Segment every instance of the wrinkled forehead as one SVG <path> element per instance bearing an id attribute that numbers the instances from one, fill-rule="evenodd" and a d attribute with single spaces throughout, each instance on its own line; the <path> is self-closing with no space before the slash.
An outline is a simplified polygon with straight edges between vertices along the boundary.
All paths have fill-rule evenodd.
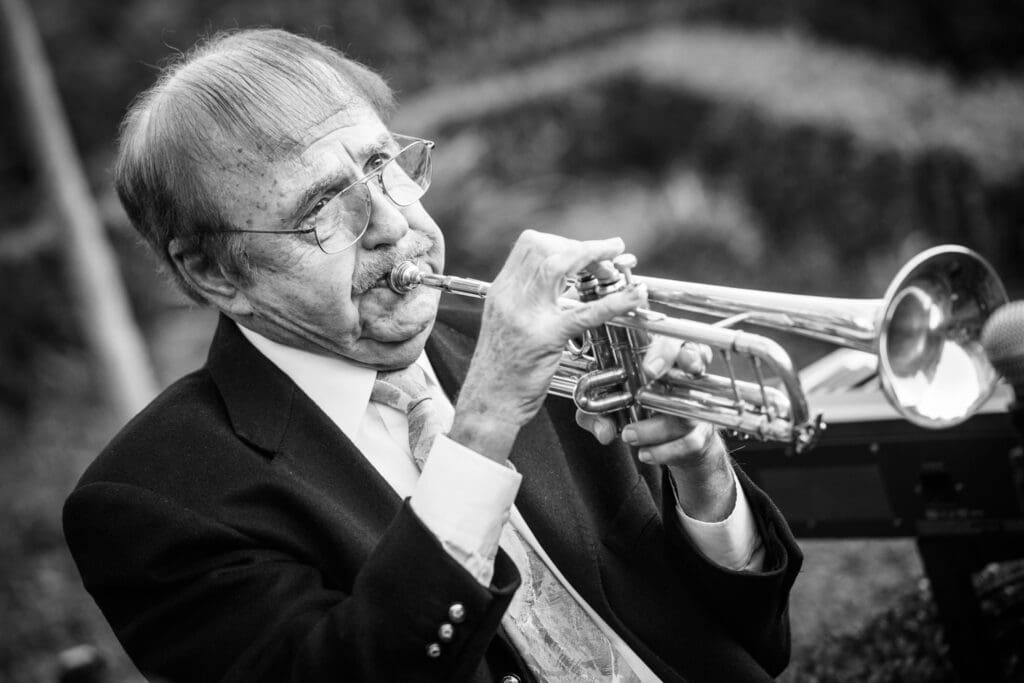
<path id="1" fill-rule="evenodd" d="M 348 156 L 353 162 L 362 159 L 375 152 L 389 149 L 396 145 L 389 131 L 372 108 L 367 106 L 350 108 L 336 113 L 318 125 L 311 127 L 280 161 L 284 162 L 295 161 L 302 164 L 313 165 L 325 157 Z"/>

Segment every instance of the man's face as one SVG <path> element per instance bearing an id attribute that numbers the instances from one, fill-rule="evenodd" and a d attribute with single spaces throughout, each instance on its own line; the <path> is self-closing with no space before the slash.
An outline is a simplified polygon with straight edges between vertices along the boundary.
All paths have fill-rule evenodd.
<path id="1" fill-rule="evenodd" d="M 394 294 L 381 280 L 395 263 L 410 259 L 427 271 L 443 272 L 444 244 L 439 228 L 418 202 L 408 207 L 397 207 L 382 192 L 376 181 L 369 184 L 372 201 L 370 221 L 363 238 L 346 250 L 329 255 L 320 250 L 313 235 L 242 234 L 246 249 L 260 270 L 250 285 L 240 285 L 235 306 L 229 312 L 238 322 L 278 342 L 319 353 L 338 355 L 378 369 L 407 367 L 420 354 L 433 323 L 440 292 L 420 287 L 407 295 Z M 212 178 L 230 224 L 247 229 L 291 229 L 321 203 L 380 165 L 381 160 L 392 157 L 399 149 L 380 119 L 367 105 L 341 111 L 309 134 L 307 141 L 278 161 L 261 165 L 248 159 L 223 163 Z M 312 187 L 323 189 L 308 197 Z"/>

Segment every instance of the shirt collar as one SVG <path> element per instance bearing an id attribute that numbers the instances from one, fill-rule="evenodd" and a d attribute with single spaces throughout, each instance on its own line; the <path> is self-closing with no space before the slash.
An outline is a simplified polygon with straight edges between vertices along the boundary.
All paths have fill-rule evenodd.
<path id="1" fill-rule="evenodd" d="M 341 357 L 322 355 L 288 346 L 272 340 L 239 324 L 238 329 L 256 348 L 284 373 L 325 412 L 344 433 L 350 437 L 358 433 L 358 428 L 368 407 L 377 371 Z M 429 382 L 438 383 L 424 351 L 415 362 L 425 371 Z"/>

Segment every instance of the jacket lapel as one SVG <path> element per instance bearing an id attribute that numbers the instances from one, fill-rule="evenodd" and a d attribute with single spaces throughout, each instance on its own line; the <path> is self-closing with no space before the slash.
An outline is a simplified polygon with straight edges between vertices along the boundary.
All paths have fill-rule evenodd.
<path id="1" fill-rule="evenodd" d="M 367 548 L 371 548 L 398 512 L 401 502 L 396 493 L 330 418 L 276 366 L 248 342 L 230 319 L 222 315 L 210 349 L 207 367 L 223 398 L 233 428 L 238 435 L 271 459 L 284 458 L 280 470 L 283 476 L 293 477 L 324 491 L 330 503 L 344 509 L 354 529 L 362 529 Z"/>
<path id="2" fill-rule="evenodd" d="M 221 314 L 209 352 L 206 366 L 223 397 L 226 409 L 233 428 L 239 436 L 271 457 L 278 452 L 288 426 L 289 418 L 299 390 L 290 379 L 252 346 L 242 335 L 233 321 Z"/>

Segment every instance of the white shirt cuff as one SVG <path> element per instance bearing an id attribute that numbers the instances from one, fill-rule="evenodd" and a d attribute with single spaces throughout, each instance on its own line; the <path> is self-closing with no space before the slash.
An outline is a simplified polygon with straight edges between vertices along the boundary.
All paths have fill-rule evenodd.
<path id="1" fill-rule="evenodd" d="M 494 562 L 502 529 L 507 520 L 522 479 L 520 474 L 485 457 L 441 434 L 435 439 L 429 456 L 410 498 L 411 508 L 430 531 L 439 539 L 446 551 L 483 585 L 488 587 L 493 576 Z"/>
<path id="2" fill-rule="evenodd" d="M 733 510 L 724 520 L 717 522 L 705 522 L 689 517 L 676 502 L 676 510 L 683 528 L 701 551 L 712 561 L 724 568 L 741 571 L 760 571 L 764 558 L 764 548 L 756 527 L 751 509 L 734 471 L 731 469 L 736 493 L 736 498 Z"/>

